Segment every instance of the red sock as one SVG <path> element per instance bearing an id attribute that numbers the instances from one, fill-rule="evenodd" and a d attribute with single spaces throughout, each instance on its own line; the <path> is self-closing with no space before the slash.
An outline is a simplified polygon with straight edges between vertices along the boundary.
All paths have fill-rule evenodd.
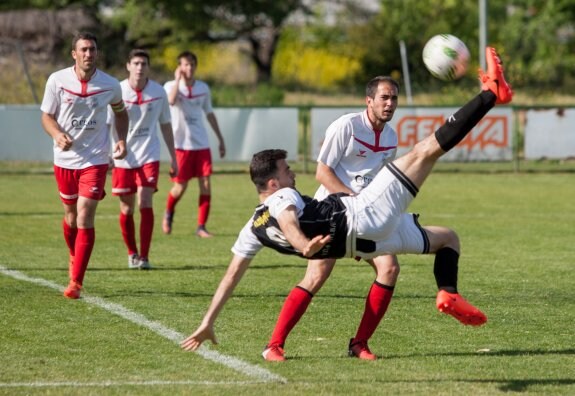
<path id="1" fill-rule="evenodd" d="M 86 229 L 78 228 L 78 232 L 76 240 L 74 261 L 72 271 L 72 280 L 80 284 L 82 284 L 95 241 L 95 229 L 93 228 Z"/>
<path id="2" fill-rule="evenodd" d="M 73 228 L 69 226 L 65 220 L 63 220 L 62 224 L 63 228 L 63 232 L 65 241 L 69 249 L 70 255 L 72 257 L 76 254 L 73 252 L 75 252 L 74 248 L 78 230 L 77 228 Z"/>
<path id="3" fill-rule="evenodd" d="M 141 208 L 140 211 L 141 218 L 140 223 L 140 256 L 145 259 L 149 258 L 148 257 L 151 244 L 152 236 L 154 225 L 154 212 L 152 207 L 147 208 Z"/>
<path id="4" fill-rule="evenodd" d="M 120 212 L 119 220 L 121 231 L 125 244 L 128 249 L 128 254 L 130 255 L 138 253 L 135 237 L 135 225 L 133 215 Z"/>
<path id="5" fill-rule="evenodd" d="M 203 226 L 207 223 L 208 218 L 210 209 L 211 195 L 200 195 L 199 197 L 198 208 L 198 225 Z"/>
<path id="6" fill-rule="evenodd" d="M 174 213 L 175 211 L 175 207 L 178 202 L 180 198 L 175 198 L 170 192 L 168 195 L 166 206 L 166 212 L 170 213 Z"/>
<path id="7" fill-rule="evenodd" d="M 289 334 L 293 328 L 298 322 L 305 312 L 313 296 L 310 292 L 300 287 L 295 287 L 290 292 L 285 301 L 281 310 L 270 340 L 268 346 L 274 345 L 283 346 Z"/>
<path id="8" fill-rule="evenodd" d="M 393 294 L 394 288 L 389 286 L 374 282 L 371 287 L 366 299 L 365 310 L 354 340 L 355 341 L 368 341 L 375 331 L 379 323 L 385 314 Z"/>

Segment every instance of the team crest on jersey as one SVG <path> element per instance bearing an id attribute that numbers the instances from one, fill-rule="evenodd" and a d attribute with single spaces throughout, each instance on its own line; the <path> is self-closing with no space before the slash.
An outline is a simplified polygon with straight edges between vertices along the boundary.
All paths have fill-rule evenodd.
<path id="1" fill-rule="evenodd" d="M 93 110 L 94 109 L 98 107 L 99 102 L 97 97 L 92 96 L 87 98 L 86 98 L 85 102 L 88 107 Z"/>

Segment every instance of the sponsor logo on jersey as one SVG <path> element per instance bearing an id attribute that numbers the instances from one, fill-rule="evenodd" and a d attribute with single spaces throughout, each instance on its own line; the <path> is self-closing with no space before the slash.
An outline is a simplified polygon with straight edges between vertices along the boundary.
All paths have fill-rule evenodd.
<path id="1" fill-rule="evenodd" d="M 264 225 L 269 221 L 270 217 L 270 215 L 269 210 L 266 210 L 259 216 L 254 220 L 254 227 L 260 227 Z"/>
<path id="2" fill-rule="evenodd" d="M 373 177 L 368 176 L 364 175 L 356 175 L 354 178 L 354 180 L 357 185 L 362 186 L 364 187 L 368 185 L 373 181 Z"/>
<path id="3" fill-rule="evenodd" d="M 134 130 L 132 130 L 131 134 L 135 137 L 147 136 L 149 133 L 149 128 L 145 127 L 146 128 L 138 128 Z"/>
<path id="4" fill-rule="evenodd" d="M 92 119 L 92 120 L 85 119 L 81 118 L 83 119 L 72 119 L 71 124 L 73 128 L 78 129 L 83 129 L 81 128 L 89 129 L 93 129 L 97 125 L 97 121 Z"/>
<path id="5" fill-rule="evenodd" d="M 366 153 L 366 150 L 359 150 L 359 153 L 355 156 L 365 158 L 367 157 L 365 153 Z"/>

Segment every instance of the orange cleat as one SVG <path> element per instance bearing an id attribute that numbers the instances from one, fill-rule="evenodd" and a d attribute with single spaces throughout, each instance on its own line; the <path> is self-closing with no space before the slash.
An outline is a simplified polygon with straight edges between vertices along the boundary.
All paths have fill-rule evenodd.
<path id="1" fill-rule="evenodd" d="M 479 77 L 482 84 L 482 90 L 491 90 L 497 97 L 496 104 L 503 104 L 511 102 L 513 94 L 513 92 L 510 86 L 506 81 L 504 76 L 502 63 L 495 49 L 491 47 L 486 47 L 486 56 L 487 72 L 485 72 L 481 69 L 479 69 Z"/>
<path id="2" fill-rule="evenodd" d="M 63 294 L 66 297 L 70 299 L 79 299 L 82 287 L 82 285 L 76 282 L 71 280 L 68 286 L 65 290 Z"/>
<path id="3" fill-rule="evenodd" d="M 366 341 L 356 341 L 355 343 L 353 337 L 350 341 L 348 349 L 348 353 L 350 357 L 356 357 L 362 360 L 377 360 L 377 356 L 370 351 Z"/>
<path id="4" fill-rule="evenodd" d="M 266 348 L 262 353 L 263 358 L 267 361 L 273 362 L 276 361 L 284 361 L 286 360 L 284 356 L 285 352 L 284 352 L 283 348 L 277 345 L 272 345 L 274 346 L 266 346 Z"/>
<path id="5" fill-rule="evenodd" d="M 478 309 L 469 303 L 457 293 L 449 293 L 444 290 L 440 290 L 437 295 L 436 302 L 437 309 L 441 312 L 452 316 L 463 324 L 465 325 L 480 326 L 487 322 L 487 317 Z"/>

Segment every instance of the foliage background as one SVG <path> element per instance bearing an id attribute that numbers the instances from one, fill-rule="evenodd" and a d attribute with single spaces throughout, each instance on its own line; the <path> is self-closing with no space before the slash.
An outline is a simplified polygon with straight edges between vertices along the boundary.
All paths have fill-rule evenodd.
<path id="1" fill-rule="evenodd" d="M 9 43 L 22 42 L 24 56 L 28 61 L 33 85 L 40 96 L 48 74 L 56 68 L 70 64 L 69 41 L 73 30 L 83 28 L 70 22 L 42 31 L 42 22 L 37 22 L 37 35 L 26 24 L 2 23 L 24 17 L 26 10 L 39 10 L 56 13 L 78 8 L 95 20 L 95 29 L 102 39 L 101 67 L 121 78 L 125 76 L 125 54 L 133 47 L 147 48 L 153 55 L 154 77 L 161 82 L 171 78 L 177 53 L 188 48 L 198 53 L 200 60 L 199 77 L 216 86 L 225 86 L 223 94 L 215 93 L 216 103 L 231 104 L 226 95 L 239 104 L 269 103 L 282 104 L 289 92 L 312 93 L 326 96 L 339 95 L 362 95 L 366 80 L 376 75 L 389 74 L 405 85 L 398 43 L 402 40 L 406 45 L 411 82 L 416 104 L 424 103 L 429 92 L 449 97 L 454 104 L 477 89 L 476 71 L 479 66 L 479 1 L 431 0 L 396 0 L 366 1 L 336 0 L 242 1 L 214 0 L 209 2 L 164 0 L 58 0 L 6 0 L 0 6 L 0 60 L 2 67 L 1 79 L 10 88 L 0 93 L 0 103 L 33 103 L 17 52 Z M 575 2 L 568 0 L 488 0 L 487 5 L 487 42 L 499 50 L 517 95 L 514 104 L 539 104 L 541 100 L 556 102 L 560 95 L 569 96 L 575 87 Z M 421 50 L 429 37 L 441 33 L 451 33 L 462 39 L 468 46 L 472 56 L 468 74 L 456 82 L 447 84 L 433 78 L 424 67 L 421 58 Z M 30 48 L 40 34 L 52 34 L 53 48 Z M 230 95 L 232 89 L 240 93 Z"/>

